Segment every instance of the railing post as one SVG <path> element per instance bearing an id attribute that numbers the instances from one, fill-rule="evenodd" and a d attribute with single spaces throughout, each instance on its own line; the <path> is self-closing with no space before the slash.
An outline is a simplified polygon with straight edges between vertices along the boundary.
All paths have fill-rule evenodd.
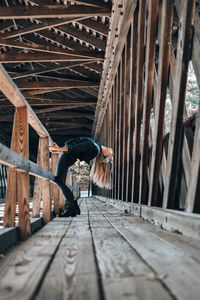
<path id="1" fill-rule="evenodd" d="M 16 203 L 18 202 L 19 219 L 19 229 L 21 238 L 24 239 L 31 234 L 30 221 L 29 200 L 29 176 L 28 172 L 17 172 L 13 168 L 9 168 L 8 180 L 7 181 L 6 204 L 4 216 L 4 226 L 15 226 Z M 11 148 L 18 153 L 28 159 L 28 128 L 27 111 L 27 107 L 20 107 L 16 109 L 14 121 L 12 137 Z"/>
<path id="2" fill-rule="evenodd" d="M 42 189 L 43 210 L 43 218 L 45 223 L 49 222 L 51 218 L 51 209 L 50 186 L 50 182 L 48 179 L 44 179 L 44 177 L 41 181 Z M 41 146 L 41 165 L 44 169 L 49 170 L 49 138 L 47 137 L 42 137 L 40 138 Z"/>
<path id="3" fill-rule="evenodd" d="M 34 188 L 33 199 L 32 216 L 33 218 L 40 217 L 40 211 L 41 205 L 42 193 L 41 178 L 37 177 L 35 177 Z M 37 164 L 41 166 L 41 137 L 39 140 L 38 149 L 37 160 Z"/>
<path id="4" fill-rule="evenodd" d="M 59 212 L 59 193 L 60 193 L 59 189 L 56 184 L 51 184 L 51 197 L 54 204 L 54 211 L 57 215 Z M 58 159 L 58 154 L 52 154 L 51 159 L 51 171 L 55 176 L 56 167 Z"/>

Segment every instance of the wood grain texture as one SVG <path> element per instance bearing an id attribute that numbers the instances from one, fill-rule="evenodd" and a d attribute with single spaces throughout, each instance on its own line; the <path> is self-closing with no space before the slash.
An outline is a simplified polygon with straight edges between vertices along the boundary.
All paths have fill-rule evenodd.
<path id="1" fill-rule="evenodd" d="M 36 298 L 37 300 L 42 299 L 89 299 L 87 300 L 99 299 L 99 295 L 98 280 L 96 271 L 95 258 L 92 245 L 92 239 L 89 227 L 87 213 L 77 218 L 74 218 L 67 232 L 60 245 L 59 249 L 49 270 L 46 276 L 42 286 Z M 84 208 L 82 205 L 81 209 L 84 213 Z M 79 221 L 81 217 L 81 222 Z"/>
<path id="2" fill-rule="evenodd" d="M 189 298 L 197 300 L 199 297 L 199 288 L 198 283 L 199 281 L 198 274 L 200 270 L 200 264 L 196 262 L 193 258 L 184 255 L 184 252 L 164 240 L 164 232 L 163 234 L 163 238 L 159 238 L 152 233 L 147 232 L 138 226 L 138 224 L 134 225 L 126 224 L 118 218 L 117 222 L 112 220 L 109 215 L 105 215 L 107 220 L 111 222 L 115 229 L 133 248 L 148 265 L 155 274 L 161 274 L 165 275 L 162 280 L 165 285 L 170 292 L 171 290 L 171 295 L 173 295 L 178 299 L 189 299 Z M 192 289 L 190 288 L 191 282 L 195 283 Z M 100 212 L 102 206 L 98 205 Z M 162 253 L 162 256 L 159 254 Z"/>
<path id="3" fill-rule="evenodd" d="M 41 186 L 42 192 L 43 210 L 43 218 L 45 223 L 49 222 L 51 218 L 51 204 L 50 185 L 50 181 L 47 179 L 42 179 L 42 188 Z M 42 167 L 46 169 L 48 172 L 49 168 L 49 138 L 47 137 L 41 137 L 41 163 Z"/>
<path id="4" fill-rule="evenodd" d="M 42 197 L 42 193 L 41 178 L 37 177 L 35 177 L 34 186 L 33 198 L 32 211 L 32 216 L 33 218 L 38 217 L 40 216 L 41 202 Z M 41 166 L 41 139 L 40 137 L 38 145 L 37 160 L 37 164 Z"/>
<path id="5" fill-rule="evenodd" d="M 59 194 L 60 192 L 57 186 L 58 185 L 52 184 L 51 185 L 51 197 L 53 205 L 54 210 L 57 215 L 59 211 Z M 58 159 L 58 154 L 52 154 L 51 159 L 51 171 L 55 176 L 56 167 Z"/>
<path id="6" fill-rule="evenodd" d="M 55 252 L 58 245 L 68 228 L 68 223 L 58 224 L 55 222 L 54 224 L 50 223 L 46 225 L 43 229 L 34 235 L 25 242 L 17 247 L 7 255 L 6 255 L 4 259 L 0 261 L 0 284 L 1 298 L 2 300 L 9 299 L 30 299 L 38 285 L 50 261 L 51 257 Z"/>
<path id="7" fill-rule="evenodd" d="M 29 203 L 30 199 L 29 190 L 29 176 L 28 172 L 18 172 L 17 175 L 17 185 L 16 189 L 18 202 L 18 214 L 19 220 L 18 224 L 19 228 L 20 238 L 23 239 L 27 238 L 31 233 L 30 218 L 30 214 Z M 17 128 L 17 152 L 21 155 L 28 159 L 29 155 L 28 142 L 28 111 L 26 106 L 24 107 L 17 108 L 17 112 L 19 116 L 18 120 L 19 120 Z"/>

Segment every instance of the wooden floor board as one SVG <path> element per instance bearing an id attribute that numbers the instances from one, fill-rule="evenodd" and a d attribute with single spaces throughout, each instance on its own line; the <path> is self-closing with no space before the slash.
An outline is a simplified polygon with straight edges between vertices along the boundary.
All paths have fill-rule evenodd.
<path id="1" fill-rule="evenodd" d="M 99 299 L 99 292 L 98 279 L 95 261 L 95 256 L 93 250 L 91 234 L 90 232 L 86 205 L 82 205 L 81 207 L 83 214 L 72 221 L 66 234 L 62 241 L 49 270 L 46 275 L 45 279 L 37 296 L 36 299 L 40 300 L 51 299 L 67 300 L 80 299 L 85 299 L 90 300 Z"/>
<path id="2" fill-rule="evenodd" d="M 133 248 L 129 244 L 125 239 L 123 239 L 111 224 L 106 219 L 101 213 L 104 213 L 110 216 L 117 215 L 117 212 L 111 209 L 109 212 L 105 207 L 101 205 L 100 211 L 96 206 L 96 210 L 100 212 L 98 216 L 98 221 L 96 221 L 92 218 L 90 218 L 90 210 L 89 213 L 89 218 L 95 246 L 98 263 L 102 278 L 105 295 L 105 299 L 125 300 L 126 299 L 171 299 L 170 295 L 158 280 L 149 281 L 149 278 L 152 278 L 152 269 L 144 262 Z M 109 227 L 105 225 L 109 223 Z"/>
<path id="3" fill-rule="evenodd" d="M 147 300 L 151 299 L 160 300 L 177 299 L 182 300 L 186 299 L 199 300 L 200 248 L 200 242 L 161 229 L 138 218 L 120 211 L 106 203 L 91 197 L 89 198 L 81 198 L 81 215 L 74 218 L 55 218 L 26 241 L 10 250 L 0 262 L 0 299 L 41 300 L 61 299 L 72 300 Z"/>
<path id="4" fill-rule="evenodd" d="M 30 299 L 37 287 L 50 261 L 56 250 L 56 248 L 67 230 L 69 224 L 57 224 L 55 223 L 52 227 L 52 223 L 48 223 L 41 231 L 39 231 L 26 241 L 12 249 L 0 262 L 0 300 L 9 299 Z"/>
<path id="5" fill-rule="evenodd" d="M 155 273 L 164 278 L 162 280 L 165 285 L 177 299 L 187 299 L 199 300 L 199 281 L 200 265 L 191 255 L 185 254 L 184 250 L 181 249 L 180 244 L 177 248 L 177 244 L 171 243 L 169 239 L 165 240 L 165 231 L 162 231 L 162 236 L 146 230 L 137 222 L 129 222 L 129 220 L 124 214 L 123 218 L 117 217 L 114 218 L 109 216 L 104 213 L 105 209 L 105 205 L 95 201 L 94 199 L 94 205 L 96 205 L 106 220 L 110 222 L 119 234 L 128 241 L 128 242 L 155 272 Z M 132 221 L 135 217 L 131 217 Z M 179 238 L 177 234 L 177 239 Z"/>

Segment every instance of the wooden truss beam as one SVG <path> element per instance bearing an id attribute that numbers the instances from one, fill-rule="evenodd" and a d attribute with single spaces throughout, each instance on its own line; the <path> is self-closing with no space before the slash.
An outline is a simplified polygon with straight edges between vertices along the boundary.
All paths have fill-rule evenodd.
<path id="1" fill-rule="evenodd" d="M 69 17 L 65 19 L 61 18 L 54 20 L 45 20 L 41 23 L 37 24 L 33 24 L 25 27 L 23 28 L 17 29 L 11 32 L 7 32 L 3 34 L 1 34 L 0 38 L 4 39 L 8 39 L 16 37 L 20 35 L 21 36 L 27 34 L 36 32 L 53 27 L 55 27 L 61 25 L 67 24 L 67 23 L 79 21 L 85 18 L 86 17 L 79 17 L 73 18 Z"/>
<path id="2" fill-rule="evenodd" d="M 67 61 L 74 61 L 87 60 L 88 62 L 88 58 L 84 57 L 80 57 L 72 55 L 55 54 L 49 53 L 43 53 L 37 52 L 39 53 L 14 53 L 16 54 L 11 53 L 7 53 L 1 54 L 0 61 L 0 63 L 10 63 L 29 62 L 43 62 L 62 61 L 60 62 Z M 94 62 L 94 58 L 90 60 Z M 102 59 L 97 59 L 100 60 Z"/>
<path id="3" fill-rule="evenodd" d="M 104 54 L 105 53 L 96 53 L 93 51 L 88 52 L 82 51 L 75 51 L 67 49 L 65 49 L 53 46 L 47 46 L 34 43 L 21 42 L 17 41 L 9 41 L 2 39 L 0 39 L 0 45 L 6 46 L 9 47 L 13 47 L 19 49 L 25 49 L 42 52 L 49 53 L 69 55 L 71 55 L 74 57 L 78 56 L 77 57 L 96 58 L 102 58 L 103 60 Z"/>
<path id="4" fill-rule="evenodd" d="M 51 63 L 53 64 L 46 66 L 41 66 L 39 67 L 34 65 L 34 69 L 30 71 L 27 71 L 21 72 L 18 74 L 11 75 L 12 79 L 18 79 L 31 76 L 35 76 L 43 73 L 47 74 L 49 72 L 55 72 L 69 67 L 71 68 L 76 66 L 83 65 L 88 63 L 88 61 L 76 61 L 74 62 L 67 62 L 56 64 Z M 7 68 L 6 68 L 8 72 L 16 72 L 17 74 L 17 70 L 9 67 L 8 65 Z M 92 63 L 92 65 L 94 64 L 93 70 L 96 67 L 97 63 Z"/>
<path id="5" fill-rule="evenodd" d="M 58 81 L 47 81 L 35 82 L 31 82 L 17 81 L 16 83 L 19 89 L 27 90 L 28 89 L 46 89 L 50 88 L 51 89 L 60 88 L 64 89 L 75 88 L 96 87 L 100 86 L 99 85 L 95 83 L 91 82 L 71 80 L 61 80 L 63 81 L 56 80 Z"/>
<path id="6" fill-rule="evenodd" d="M 27 6 L 5 7 L 1 7 L 0 14 L 0 19 L 16 19 L 39 18 L 57 18 L 63 17 L 61 18 L 69 17 L 73 18 L 78 16 L 85 17 L 91 16 L 91 14 L 94 16 L 109 16 L 112 9 L 108 8 L 98 8 L 89 6 L 81 5 L 71 6 L 59 5 L 61 6 L 55 5 L 49 5 L 51 6 L 46 5 L 48 6 L 33 7 Z"/>

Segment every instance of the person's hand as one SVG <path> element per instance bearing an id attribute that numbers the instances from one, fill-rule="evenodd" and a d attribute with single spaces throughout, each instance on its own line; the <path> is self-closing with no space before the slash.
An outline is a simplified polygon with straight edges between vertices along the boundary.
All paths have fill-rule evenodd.
<path id="1" fill-rule="evenodd" d="M 59 146 L 55 143 L 53 143 L 53 146 L 49 146 L 49 151 L 54 154 L 59 153 L 60 153 L 60 151 Z"/>

